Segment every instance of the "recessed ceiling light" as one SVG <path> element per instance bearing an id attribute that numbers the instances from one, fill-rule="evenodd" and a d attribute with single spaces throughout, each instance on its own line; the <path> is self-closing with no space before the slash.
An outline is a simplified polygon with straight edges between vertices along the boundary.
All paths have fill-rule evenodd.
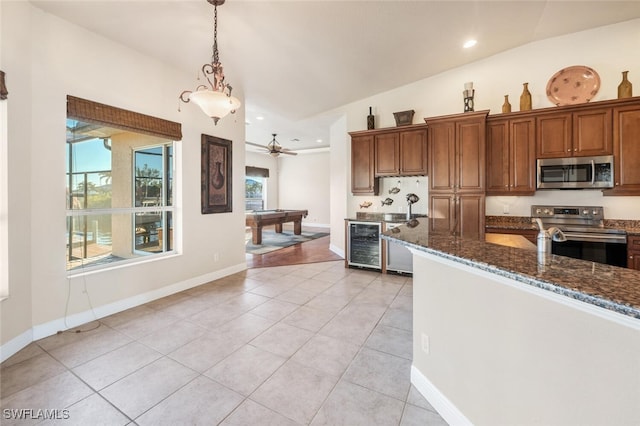
<path id="1" fill-rule="evenodd" d="M 469 39 L 471 40 L 467 40 L 463 45 L 464 48 L 470 48 L 476 45 L 477 44 L 477 40 L 473 39 Z"/>
<path id="2" fill-rule="evenodd" d="M 297 142 L 301 141 L 297 138 L 294 138 L 290 140 L 293 142 Z"/>
<path id="3" fill-rule="evenodd" d="M 317 139 L 316 142 L 318 143 L 322 143 L 323 142 L 322 139 Z"/>
<path id="4" fill-rule="evenodd" d="M 262 116 L 257 116 L 256 119 L 258 120 L 262 120 L 265 118 Z"/>

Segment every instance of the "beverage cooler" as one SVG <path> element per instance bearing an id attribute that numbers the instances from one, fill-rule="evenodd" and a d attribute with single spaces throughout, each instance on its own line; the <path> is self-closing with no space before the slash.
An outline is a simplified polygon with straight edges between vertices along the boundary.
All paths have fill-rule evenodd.
<path id="1" fill-rule="evenodd" d="M 381 270 L 381 242 L 380 238 L 381 228 L 381 224 L 373 222 L 358 222 L 350 221 L 348 224 L 348 245 L 347 249 L 348 261 L 348 266 L 353 266 L 369 268 Z"/>

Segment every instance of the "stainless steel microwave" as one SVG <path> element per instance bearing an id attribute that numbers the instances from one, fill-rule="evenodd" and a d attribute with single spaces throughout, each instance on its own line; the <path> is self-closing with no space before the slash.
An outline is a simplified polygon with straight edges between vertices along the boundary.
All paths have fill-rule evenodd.
<path id="1" fill-rule="evenodd" d="M 596 156 L 592 157 L 576 157 L 545 159 L 537 159 L 537 189 L 585 189 L 612 188 L 614 185 L 614 165 L 613 156 Z"/>

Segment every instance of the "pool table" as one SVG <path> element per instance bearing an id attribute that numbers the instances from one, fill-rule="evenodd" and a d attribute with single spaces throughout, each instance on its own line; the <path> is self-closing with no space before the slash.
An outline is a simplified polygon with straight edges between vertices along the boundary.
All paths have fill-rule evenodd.
<path id="1" fill-rule="evenodd" d="M 293 222 L 294 226 L 294 234 L 301 235 L 301 224 L 302 218 L 308 215 L 308 210 L 290 210 L 278 209 L 276 210 L 266 210 L 250 212 L 246 212 L 246 226 L 251 227 L 252 233 L 252 243 L 259 246 L 262 242 L 262 230 L 263 226 L 271 225 L 275 225 L 275 231 L 282 234 L 282 223 Z"/>

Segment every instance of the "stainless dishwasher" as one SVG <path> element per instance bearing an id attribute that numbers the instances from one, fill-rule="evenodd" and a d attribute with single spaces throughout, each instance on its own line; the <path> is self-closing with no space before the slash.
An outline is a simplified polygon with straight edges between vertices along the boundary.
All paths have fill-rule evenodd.
<path id="1" fill-rule="evenodd" d="M 412 274 L 413 266 L 413 255 L 407 247 L 401 244 L 392 241 L 386 240 L 386 270 L 392 272 Z M 386 230 L 394 228 L 405 223 L 390 223 L 386 222 Z"/>

